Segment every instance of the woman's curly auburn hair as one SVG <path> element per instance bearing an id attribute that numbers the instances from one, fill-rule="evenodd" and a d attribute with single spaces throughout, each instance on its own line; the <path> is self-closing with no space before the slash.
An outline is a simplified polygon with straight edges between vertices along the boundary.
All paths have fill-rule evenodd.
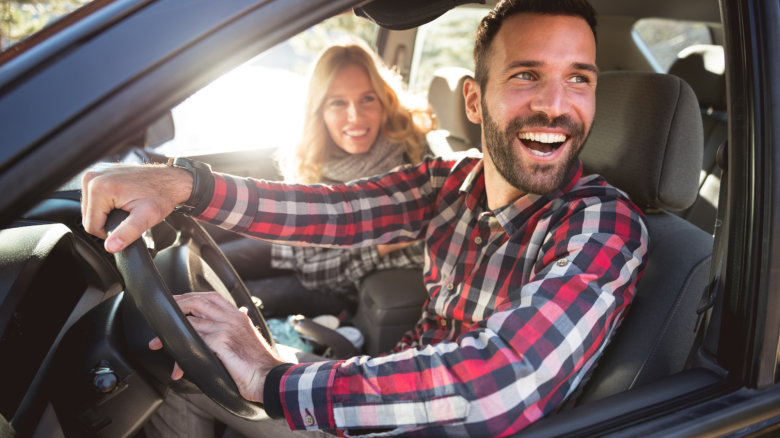
<path id="1" fill-rule="evenodd" d="M 395 143 L 401 144 L 414 165 L 420 163 L 425 145 L 424 135 L 435 127 L 435 119 L 427 108 L 412 108 L 402 103 L 397 92 L 388 82 L 396 82 L 390 73 L 372 51 L 359 43 L 352 44 L 331 46 L 321 54 L 310 74 L 309 85 L 305 103 L 303 133 L 301 140 L 295 147 L 278 151 L 277 158 L 280 169 L 287 182 L 310 184 L 320 182 L 322 165 L 329 157 L 335 145 L 331 139 L 323 118 L 323 105 L 329 88 L 337 73 L 343 68 L 350 65 L 356 65 L 364 68 L 382 106 L 382 120 L 380 126 L 380 134 Z M 415 120 L 425 127 L 417 126 Z"/>

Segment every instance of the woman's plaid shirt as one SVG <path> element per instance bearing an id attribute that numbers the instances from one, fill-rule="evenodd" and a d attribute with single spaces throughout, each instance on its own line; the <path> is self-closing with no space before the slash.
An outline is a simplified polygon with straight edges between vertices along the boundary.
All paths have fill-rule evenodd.
<path id="1" fill-rule="evenodd" d="M 526 195 L 510 205 L 491 211 L 487 209 L 481 155 L 469 153 L 446 158 L 426 159 L 421 165 L 343 185 L 286 185 L 216 174 L 215 192 L 209 206 L 198 218 L 246 235 L 279 243 L 347 247 L 426 239 L 424 280 L 429 294 L 418 325 L 403 337 L 393 353 L 376 359 L 364 356 L 346 360 L 292 366 L 282 377 L 278 394 L 291 429 L 394 429 L 388 435 L 404 432 L 414 436 L 506 436 L 545 416 L 571 394 L 614 333 L 631 300 L 647 262 L 648 234 L 644 216 L 626 195 L 598 176 L 582 177 L 581 163 L 577 160 L 561 190 L 548 196 Z"/>

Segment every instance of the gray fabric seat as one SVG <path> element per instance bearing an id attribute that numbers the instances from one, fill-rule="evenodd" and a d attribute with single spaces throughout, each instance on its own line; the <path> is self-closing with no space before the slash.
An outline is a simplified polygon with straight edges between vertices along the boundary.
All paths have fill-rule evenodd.
<path id="1" fill-rule="evenodd" d="M 613 185 L 628 193 L 636 204 L 645 211 L 649 228 L 649 261 L 628 314 L 576 401 L 580 405 L 650 383 L 683 370 L 695 337 L 696 309 L 708 281 L 713 239 L 708 233 L 665 210 L 683 210 L 689 208 L 697 197 L 703 150 L 700 111 L 693 89 L 676 76 L 634 72 L 608 72 L 600 75 L 597 91 L 597 111 L 591 135 L 581 155 L 585 172 L 601 174 Z"/>
<path id="2" fill-rule="evenodd" d="M 430 133 L 427 137 L 432 150 L 437 155 L 443 155 L 448 152 L 455 151 L 463 151 L 473 148 L 481 149 L 481 126 L 473 123 L 468 120 L 465 109 L 465 99 L 463 95 L 463 84 L 467 78 L 473 78 L 473 72 L 461 67 L 447 67 L 435 71 L 428 93 L 428 102 L 434 108 L 439 125 L 439 129 Z"/>
<path id="3" fill-rule="evenodd" d="M 698 100 L 701 112 L 704 141 L 704 150 L 699 183 L 699 195 L 691 207 L 675 213 L 711 234 L 714 232 L 720 183 L 720 170 L 716 164 L 716 155 L 718 147 L 727 139 L 726 94 L 726 83 L 724 71 L 724 55 L 722 46 L 706 45 L 694 45 L 683 51 L 668 72 L 681 78 L 691 85 Z"/>

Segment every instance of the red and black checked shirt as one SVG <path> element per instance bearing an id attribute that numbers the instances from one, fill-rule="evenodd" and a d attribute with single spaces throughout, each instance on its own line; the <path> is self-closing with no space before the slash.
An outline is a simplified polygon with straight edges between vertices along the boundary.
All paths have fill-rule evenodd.
<path id="1" fill-rule="evenodd" d="M 348 247 L 426 239 L 424 282 L 430 295 L 422 310 L 422 318 L 388 356 L 295 365 L 282 376 L 279 393 L 287 422 L 292 429 L 396 429 L 388 435 L 404 432 L 413 436 L 503 436 L 512 434 L 549 413 L 570 395 L 613 335 L 632 298 L 647 261 L 648 233 L 644 217 L 627 196 L 598 176 L 583 177 L 579 160 L 560 191 L 547 196 L 527 195 L 493 212 L 487 209 L 481 156 L 475 153 L 426 160 L 418 166 L 343 185 L 287 185 L 215 174 L 215 192 L 209 207 L 197 218 L 243 234 L 275 242 Z"/>

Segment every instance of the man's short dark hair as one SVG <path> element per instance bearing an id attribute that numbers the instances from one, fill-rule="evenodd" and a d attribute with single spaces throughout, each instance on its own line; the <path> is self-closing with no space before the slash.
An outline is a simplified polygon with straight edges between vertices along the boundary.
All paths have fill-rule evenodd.
<path id="1" fill-rule="evenodd" d="M 597 15 L 595 9 L 585 0 L 501 0 L 497 5 L 481 22 L 476 32 L 474 52 L 475 72 L 475 78 L 483 92 L 487 84 L 488 76 L 488 63 L 490 56 L 492 43 L 502 24 L 506 19 L 520 13 L 532 13 L 548 15 L 557 15 L 581 17 L 587 22 L 596 38 Z"/>

